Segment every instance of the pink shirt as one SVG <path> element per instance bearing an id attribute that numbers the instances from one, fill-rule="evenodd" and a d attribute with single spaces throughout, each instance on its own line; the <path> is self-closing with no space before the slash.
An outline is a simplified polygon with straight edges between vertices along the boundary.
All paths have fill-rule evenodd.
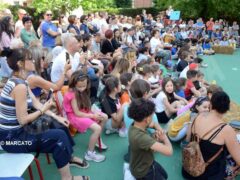
<path id="1" fill-rule="evenodd" d="M 13 38 L 12 34 L 10 37 L 6 32 L 3 32 L 1 38 L 0 44 L 0 48 L 2 51 L 4 47 L 10 47 L 11 42 Z"/>

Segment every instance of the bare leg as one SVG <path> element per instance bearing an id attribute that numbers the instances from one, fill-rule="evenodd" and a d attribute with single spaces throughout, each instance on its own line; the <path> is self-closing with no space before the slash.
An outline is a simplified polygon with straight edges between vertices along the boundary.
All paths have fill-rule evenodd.
<path id="1" fill-rule="evenodd" d="M 70 171 L 69 164 L 68 164 L 62 168 L 59 169 L 60 174 L 61 176 L 61 180 L 72 180 L 72 176 L 73 177 Z M 82 176 L 74 176 L 74 180 L 82 180 L 83 179 Z"/>
<path id="2" fill-rule="evenodd" d="M 102 130 L 101 126 L 96 123 L 93 123 L 90 127 L 91 131 L 92 129 L 92 134 L 89 140 L 89 145 L 88 150 L 90 151 L 94 151 L 95 145 L 96 144 L 98 139 L 100 135 Z"/>

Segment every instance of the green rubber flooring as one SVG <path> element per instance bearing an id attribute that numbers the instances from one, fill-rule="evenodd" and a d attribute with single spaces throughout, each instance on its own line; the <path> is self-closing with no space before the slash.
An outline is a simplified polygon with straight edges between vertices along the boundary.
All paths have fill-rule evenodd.
<path id="1" fill-rule="evenodd" d="M 226 92 L 230 95 L 232 99 L 238 103 L 240 103 L 240 84 L 239 80 L 240 74 L 240 49 L 232 55 L 221 55 L 219 54 L 211 56 L 203 56 L 204 62 L 208 64 L 208 67 L 201 70 L 205 73 L 205 78 L 209 81 L 215 80 L 218 84 L 222 86 Z M 109 147 L 108 151 L 104 152 L 107 158 L 105 162 L 99 163 L 90 163 L 90 167 L 84 170 L 76 168 L 71 168 L 71 172 L 75 175 L 89 175 L 91 178 L 91 180 L 123 180 L 123 156 L 127 151 L 128 141 L 127 143 L 127 138 L 121 138 L 117 135 L 113 135 L 109 136 L 103 135 L 103 140 Z M 159 154 L 155 155 L 156 160 L 165 168 L 169 176 L 169 180 L 182 180 L 181 171 L 181 150 L 178 143 L 173 143 L 174 151 L 173 155 L 170 157 L 165 157 Z M 60 177 L 54 162 L 51 157 L 52 164 L 48 165 L 44 154 L 39 157 L 44 177 L 47 180 L 59 180 Z M 87 148 L 90 132 L 85 133 L 87 134 L 79 134 L 74 137 L 74 139 L 77 145 L 74 148 L 75 152 L 74 154 L 80 157 L 84 157 L 84 152 Z M 34 163 L 32 165 L 35 179 L 39 179 Z M 27 172 L 22 176 L 26 179 L 30 179 Z"/>

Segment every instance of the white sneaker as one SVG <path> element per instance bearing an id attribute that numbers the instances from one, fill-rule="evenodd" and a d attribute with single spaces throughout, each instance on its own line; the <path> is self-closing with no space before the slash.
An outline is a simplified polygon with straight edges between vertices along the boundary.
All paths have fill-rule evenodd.
<path id="1" fill-rule="evenodd" d="M 202 62 L 201 67 L 205 68 L 209 66 L 207 65 L 209 64 L 203 63 Z"/>
<path id="2" fill-rule="evenodd" d="M 103 143 L 102 138 L 101 141 L 101 149 L 104 150 L 108 149 L 108 146 Z M 98 149 L 100 149 L 98 141 L 95 145 Z"/>
<path id="3" fill-rule="evenodd" d="M 106 158 L 104 155 L 98 154 L 94 151 L 93 152 L 89 151 L 88 150 L 85 154 L 85 159 L 88 161 L 101 162 L 105 160 Z"/>
<path id="4" fill-rule="evenodd" d="M 124 128 L 119 129 L 119 136 L 124 138 L 127 137 L 128 133 L 128 129 L 124 127 Z"/>
<path id="5" fill-rule="evenodd" d="M 108 135 L 120 132 L 117 130 L 119 129 L 112 128 L 108 128 L 110 129 L 106 129 L 105 134 Z"/>

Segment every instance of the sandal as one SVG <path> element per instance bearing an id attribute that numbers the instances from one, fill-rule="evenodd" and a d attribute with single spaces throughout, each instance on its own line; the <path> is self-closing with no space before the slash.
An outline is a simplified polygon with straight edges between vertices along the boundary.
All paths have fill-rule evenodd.
<path id="1" fill-rule="evenodd" d="M 85 169 L 89 167 L 89 163 L 84 159 L 83 158 L 82 163 L 74 161 L 71 161 L 70 160 L 69 165 L 72 166 L 80 168 Z"/>
<path id="2" fill-rule="evenodd" d="M 81 176 L 83 180 L 90 180 L 90 176 Z M 74 177 L 76 176 L 72 176 L 72 180 L 74 180 Z"/>

